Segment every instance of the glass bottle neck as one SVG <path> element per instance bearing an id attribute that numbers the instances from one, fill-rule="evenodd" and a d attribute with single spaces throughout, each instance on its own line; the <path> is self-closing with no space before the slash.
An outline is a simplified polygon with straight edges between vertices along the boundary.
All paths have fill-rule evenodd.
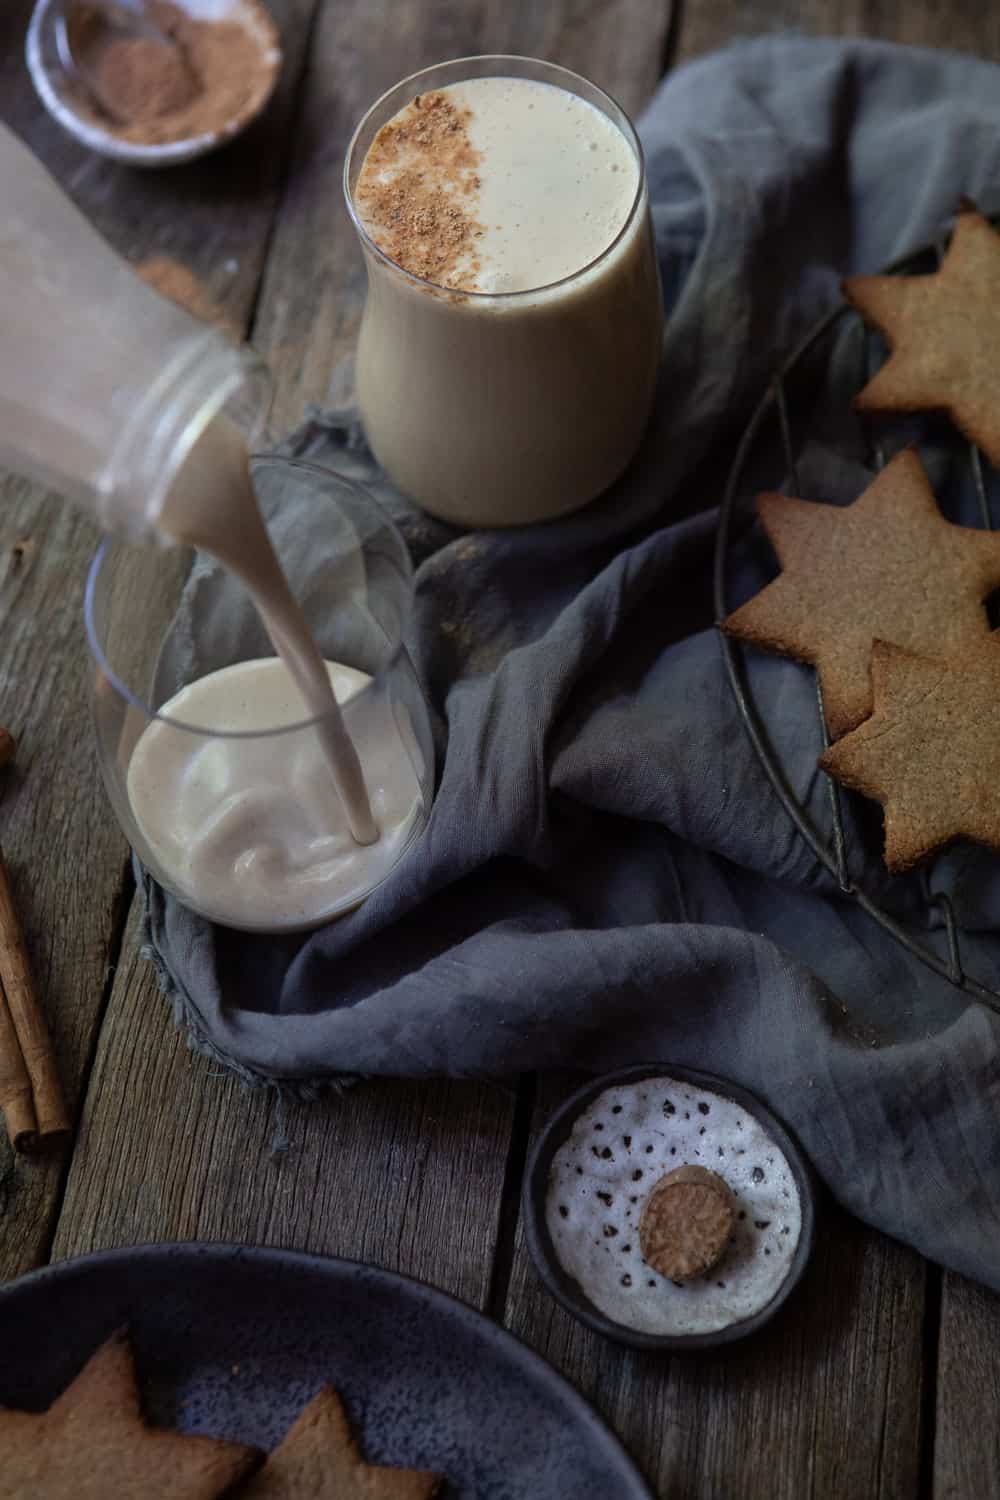
<path id="1" fill-rule="evenodd" d="M 214 419 L 225 417 L 244 433 L 249 446 L 262 422 L 266 408 L 267 374 L 262 361 L 247 346 L 235 347 L 213 329 L 199 329 L 172 351 L 172 357 L 130 410 L 95 487 L 96 516 L 103 527 L 134 538 L 150 534 L 196 443 Z"/>

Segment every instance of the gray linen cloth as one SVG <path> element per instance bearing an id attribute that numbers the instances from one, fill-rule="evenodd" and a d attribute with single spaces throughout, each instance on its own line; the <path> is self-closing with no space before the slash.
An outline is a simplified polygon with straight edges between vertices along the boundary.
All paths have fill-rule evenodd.
<path id="1" fill-rule="evenodd" d="M 411 646 L 439 722 L 439 788 L 429 829 L 385 885 L 357 913 L 306 938 L 271 940 L 211 928 L 143 877 L 152 953 L 194 1042 L 253 1081 L 319 1082 L 351 1075 L 494 1076 L 558 1067 L 604 1070 L 647 1059 L 711 1069 L 756 1091 L 791 1125 L 836 1197 L 857 1215 L 946 1264 L 1000 1288 L 1000 1022 L 909 954 L 840 891 L 793 827 L 754 754 L 724 673 L 710 587 L 718 504 L 741 426 L 794 341 L 837 300 L 844 272 L 875 269 L 939 234 L 963 192 L 991 211 L 1000 206 L 1000 69 L 968 58 L 867 43 L 780 38 L 743 45 L 677 71 L 641 120 L 668 318 L 659 404 L 643 451 L 614 491 L 573 519 L 522 531 L 462 536 L 412 511 L 380 475 L 350 414 L 317 414 L 285 446 L 365 481 L 400 521 L 420 568 Z M 937 890 L 949 893 L 962 926 L 965 967 L 984 984 L 1000 990 L 1000 860 L 969 845 L 955 846 L 925 874 L 892 881 L 881 868 L 879 811 L 851 800 L 847 813 L 852 869 L 891 910 L 946 954 Z M 793 388 L 801 489 L 811 498 L 850 501 L 870 477 L 868 450 L 847 402 L 858 385 L 859 328 L 845 320 Z M 812 674 L 801 666 L 747 652 L 749 680 L 792 786 L 824 828 L 830 821 Z M 753 461 L 726 565 L 731 607 L 773 577 L 775 562 L 752 520 L 752 488 L 785 480 L 775 433 Z M 943 422 L 919 433 L 946 513 L 974 522 L 957 446 Z M 912 435 L 892 424 L 890 444 Z"/>

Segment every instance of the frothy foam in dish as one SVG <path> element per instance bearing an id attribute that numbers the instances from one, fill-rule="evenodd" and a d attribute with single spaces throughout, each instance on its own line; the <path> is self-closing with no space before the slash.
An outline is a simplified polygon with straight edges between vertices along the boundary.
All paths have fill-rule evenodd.
<path id="1" fill-rule="evenodd" d="M 744 1105 L 663 1075 L 608 1088 L 582 1112 L 551 1163 L 545 1218 L 558 1261 L 596 1308 L 622 1326 L 655 1335 L 687 1335 L 714 1332 L 753 1315 L 771 1301 L 787 1277 L 801 1233 L 802 1210 L 796 1179 L 781 1148 Z M 738 1201 L 735 1234 L 721 1261 L 703 1277 L 681 1285 L 664 1279 L 641 1259 L 638 1225 L 646 1196 L 660 1178 L 684 1163 L 707 1167 L 723 1178 Z"/>
<path id="2" fill-rule="evenodd" d="M 359 214 L 372 240 L 403 268 L 445 287 L 491 293 L 523 291 L 549 286 L 587 267 L 609 247 L 627 220 L 639 187 L 639 163 L 624 135 L 610 119 L 580 96 L 550 84 L 522 78 L 489 77 L 466 80 L 415 98 L 381 129 L 367 153 L 355 193 Z"/>
<path id="3" fill-rule="evenodd" d="M 366 781 L 380 838 L 368 846 L 356 845 L 334 799 L 321 739 L 310 726 L 287 733 L 254 733 L 307 722 L 309 709 L 281 658 L 261 658 L 229 666 L 194 681 L 169 700 L 139 737 L 129 763 L 127 787 L 132 810 L 166 878 L 214 919 L 235 927 L 296 930 L 358 901 L 389 872 L 422 821 L 421 790 L 411 759 L 420 757 L 415 742 L 405 743 L 388 702 L 380 696 L 354 714 L 351 725 L 364 751 Z M 353 668 L 327 662 L 328 676 L 339 703 L 347 706 L 371 680 Z M 211 726 L 215 735 L 196 733 L 183 726 Z"/>

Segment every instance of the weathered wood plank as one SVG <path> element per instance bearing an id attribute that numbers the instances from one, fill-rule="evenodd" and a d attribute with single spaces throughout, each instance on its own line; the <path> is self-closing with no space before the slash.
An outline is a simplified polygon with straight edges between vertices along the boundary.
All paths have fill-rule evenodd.
<path id="1" fill-rule="evenodd" d="M 292 1244 L 359 1256 L 419 1274 L 481 1305 L 488 1295 L 512 1111 L 512 1097 L 481 1085 L 366 1086 L 333 1105 L 295 1115 L 296 1151 L 247 1180 L 247 1142 L 254 1162 L 265 1160 L 274 1100 L 264 1094 L 241 1095 L 229 1084 L 211 1083 L 207 1065 L 188 1054 L 163 1023 L 146 968 L 129 962 L 116 979 L 56 1245 L 58 1255 L 124 1239 L 204 1236 Z M 253 339 L 271 363 L 277 385 L 273 425 L 278 431 L 300 419 L 305 401 L 325 399 L 330 372 L 354 340 L 364 288 L 360 256 L 340 201 L 340 166 L 350 131 L 366 104 L 395 79 L 439 57 L 491 50 L 542 51 L 591 72 L 634 105 L 655 80 L 667 13 L 661 0 L 617 0 L 603 8 L 584 3 L 455 6 L 435 0 L 404 6 L 341 1 L 325 5 L 317 19 L 288 179 L 265 273 Z M 157 1087 L 133 1089 L 123 1104 L 121 1089 L 144 1057 L 156 1057 Z M 382 1169 L 388 1140 L 399 1166 L 395 1177 Z M 324 1211 L 310 1214 L 318 1183 L 324 1188 Z M 113 1181 L 100 1164 L 114 1162 Z"/>
<path id="2" fill-rule="evenodd" d="M 125 850 L 97 782 L 88 729 L 80 630 L 80 573 L 96 539 L 93 529 L 65 506 L 17 481 L 0 483 L 0 716 L 19 742 L 17 761 L 3 776 L 0 826 L 39 994 L 53 1032 L 58 1064 L 71 1112 L 75 1107 L 94 1036 L 116 924 L 115 903 L 122 884 Z M 19 1158 L 0 1198 L 0 1278 L 16 1274 L 40 1260 L 49 1236 L 62 1171 L 59 1158 Z M 8 1166 L 6 1141 L 0 1147 L 0 1176 Z"/>
<path id="3" fill-rule="evenodd" d="M 934 1449 L 934 1500 L 964 1500 L 975 1495 L 976 1500 L 999 1500 L 1000 1484 L 1000 1296 L 949 1272 L 943 1279 L 938 1355 L 937 1414 Z"/>
<path id="4" fill-rule="evenodd" d="M 922 46 L 942 47 L 988 57 L 1000 57 L 1000 9 L 974 0 L 854 0 L 685 0 L 675 59 L 680 63 L 739 39 L 785 31 L 814 36 L 864 36 Z"/>
<path id="5" fill-rule="evenodd" d="M 63 502 L 17 479 L 0 480 L 0 716 L 20 741 L 17 765 L 3 778 L 0 837 L 9 860 L 40 992 L 49 1014 L 71 1109 L 78 1108 L 91 1060 L 108 976 L 120 940 L 127 851 L 98 779 L 87 710 L 88 659 L 80 620 L 85 571 L 96 541 L 96 529 Z M 286 85 L 261 131 L 198 172 L 142 174 L 102 161 L 79 148 L 41 109 L 20 56 L 30 4 L 17 0 L 3 7 L 0 22 L 0 118 L 19 132 L 119 250 L 134 258 L 160 250 L 186 262 L 239 325 L 248 322 L 273 212 L 281 160 L 281 124 L 287 118 L 313 0 L 284 0 L 276 7 L 290 59 Z M 56 1159 L 42 1163 L 20 1161 L 0 1198 L 0 1279 L 15 1275 L 44 1259 L 51 1239 L 65 1166 Z"/>
<path id="6" fill-rule="evenodd" d="M 446 1285 L 471 1303 L 484 1301 L 492 1258 L 497 1171 L 502 1175 L 509 1125 L 510 1091 L 450 1081 L 423 1087 L 405 1083 L 369 1084 L 311 1105 L 281 1104 L 272 1091 L 248 1091 L 191 1052 L 170 1019 L 151 972 L 131 941 L 107 1024 L 102 1030 L 83 1120 L 52 1255 L 56 1259 L 95 1248 L 171 1238 L 258 1243 L 361 1259 Z"/>
<path id="7" fill-rule="evenodd" d="M 925 1266 L 918 1255 L 862 1228 L 831 1205 L 823 1205 L 814 1259 L 795 1295 L 769 1327 L 745 1343 L 713 1354 L 670 1359 L 621 1349 L 581 1326 L 552 1300 L 535 1273 L 519 1230 L 505 1320 L 514 1333 L 533 1345 L 595 1403 L 621 1437 L 660 1494 L 694 1500 L 778 1500 L 856 1495 L 897 1500 L 917 1495 L 921 1404 L 921 1312 Z M 566 1091 L 547 1081 L 535 1119 L 536 1129 Z"/>

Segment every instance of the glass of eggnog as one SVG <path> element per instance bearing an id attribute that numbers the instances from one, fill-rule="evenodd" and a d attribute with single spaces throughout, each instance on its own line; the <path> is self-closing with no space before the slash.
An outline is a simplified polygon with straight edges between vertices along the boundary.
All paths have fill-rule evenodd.
<path id="1" fill-rule="evenodd" d="M 417 73 L 385 93 L 361 120 L 348 151 L 343 179 L 347 204 L 364 252 L 369 283 L 356 360 L 357 395 L 364 427 L 376 457 L 401 491 L 430 513 L 464 527 L 519 525 L 563 516 L 596 498 L 625 468 L 639 443 L 651 410 L 661 345 L 662 306 L 641 147 L 625 111 L 595 85 L 561 67 L 528 58 L 488 56 L 454 60 Z"/>
<path id="2" fill-rule="evenodd" d="M 264 456 L 250 461 L 251 481 L 271 545 L 328 672 L 342 725 L 356 750 L 378 837 L 363 845 L 354 838 L 329 764 L 327 726 L 308 708 L 243 582 L 208 553 L 189 546 L 142 545 L 112 537 L 102 542 L 88 576 L 84 615 L 94 663 L 91 700 L 102 774 L 121 825 L 144 867 L 188 907 L 225 926 L 260 932 L 293 932 L 311 929 L 356 907 L 384 881 L 424 828 L 433 792 L 433 746 L 428 709 L 403 641 L 412 599 L 412 572 L 406 546 L 388 518 L 361 488 L 317 465 Z"/>

